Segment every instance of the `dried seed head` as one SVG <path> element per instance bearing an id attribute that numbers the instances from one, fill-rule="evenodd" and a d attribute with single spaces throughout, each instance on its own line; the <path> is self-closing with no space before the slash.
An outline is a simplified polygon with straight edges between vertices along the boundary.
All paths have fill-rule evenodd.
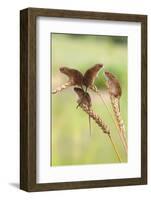
<path id="1" fill-rule="evenodd" d="M 89 94 L 86 92 L 84 92 L 84 90 L 80 88 L 76 87 L 75 86 L 74 90 L 77 94 L 79 98 L 78 100 L 78 104 L 79 103 L 82 105 L 86 105 L 89 109 L 92 105 L 91 102 L 91 98 Z"/>
<path id="2" fill-rule="evenodd" d="M 69 79 L 72 83 L 73 85 L 77 85 L 81 87 L 82 87 L 83 81 L 83 77 L 82 73 L 75 69 L 70 68 L 66 67 L 61 67 L 60 69 L 60 73 L 61 72 L 66 75 L 67 75 Z"/>
<path id="3" fill-rule="evenodd" d="M 108 85 L 109 93 L 115 97 L 120 97 L 122 93 L 121 87 L 119 82 L 115 76 L 111 73 L 106 71 L 105 74 L 105 75 L 108 79 L 107 84 L 108 82 Z"/>
<path id="4" fill-rule="evenodd" d="M 94 82 L 97 75 L 99 71 L 103 66 L 103 64 L 97 64 L 95 65 L 91 68 L 86 71 L 84 75 L 83 82 L 83 83 L 87 88 L 92 85 L 93 85 Z"/>

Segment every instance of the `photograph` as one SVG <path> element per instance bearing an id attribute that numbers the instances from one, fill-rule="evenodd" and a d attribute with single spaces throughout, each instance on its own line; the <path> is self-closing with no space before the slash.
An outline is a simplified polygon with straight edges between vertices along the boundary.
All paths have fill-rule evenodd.
<path id="1" fill-rule="evenodd" d="M 51 51 L 50 55 L 51 63 L 51 87 L 50 96 L 51 112 L 51 128 L 50 132 L 51 138 L 50 153 L 51 151 L 50 166 L 61 166 L 99 164 L 116 164 L 127 163 L 128 159 L 128 36 L 119 35 L 97 35 L 85 34 L 63 33 L 52 32 L 50 35 L 50 45 Z"/>
<path id="2" fill-rule="evenodd" d="M 30 192 L 41 191 L 75 189 L 138 185 L 143 185 L 147 184 L 147 15 L 122 13 L 84 11 L 37 8 L 27 8 L 20 11 L 20 102 L 20 189 Z"/>

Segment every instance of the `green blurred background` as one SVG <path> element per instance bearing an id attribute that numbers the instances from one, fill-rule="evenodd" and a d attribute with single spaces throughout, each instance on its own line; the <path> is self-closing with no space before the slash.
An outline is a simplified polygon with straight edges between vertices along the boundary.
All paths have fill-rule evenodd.
<path id="1" fill-rule="evenodd" d="M 104 69 L 100 71 L 97 79 L 95 83 L 102 93 L 102 95 L 111 112 L 112 112 L 109 96 L 106 89 L 105 82 L 104 71 L 107 70 L 113 73 L 119 79 L 122 89 L 122 96 L 120 101 L 121 105 L 121 112 L 127 131 L 127 68 L 128 63 L 127 52 L 127 36 L 101 36 L 87 35 L 65 34 L 51 33 L 51 40 L 52 41 L 51 48 L 52 89 L 54 89 L 67 81 L 67 77 L 59 71 L 60 66 L 66 66 L 80 70 L 83 74 L 89 68 L 98 63 L 104 64 Z M 103 134 L 100 128 L 91 119 L 92 135 L 89 134 L 89 127 L 88 116 L 80 108 L 76 110 L 77 102 L 77 97 L 72 87 L 52 96 L 52 114 L 51 151 L 51 166 L 70 165 L 92 164 L 109 163 L 117 163 L 118 160 L 107 135 Z M 117 147 L 123 162 L 127 162 L 127 158 L 115 125 L 111 117 L 99 96 L 89 90 L 92 99 L 93 107 L 97 114 L 99 114 L 109 126 L 111 130 L 113 139 Z"/>

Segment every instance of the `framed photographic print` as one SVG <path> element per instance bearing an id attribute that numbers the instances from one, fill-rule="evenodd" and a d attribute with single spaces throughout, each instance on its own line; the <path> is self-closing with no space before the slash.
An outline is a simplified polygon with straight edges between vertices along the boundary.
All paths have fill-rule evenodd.
<path id="1" fill-rule="evenodd" d="M 141 15 L 64 10 L 45 9 L 35 8 L 28 8 L 20 11 L 20 124 L 20 188 L 26 191 L 38 191 L 102 187 L 147 184 L 147 15 Z"/>

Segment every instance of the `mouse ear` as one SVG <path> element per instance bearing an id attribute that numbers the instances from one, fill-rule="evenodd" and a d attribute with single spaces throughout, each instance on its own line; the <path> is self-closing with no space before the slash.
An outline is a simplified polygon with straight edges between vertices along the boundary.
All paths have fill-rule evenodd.
<path id="1" fill-rule="evenodd" d="M 94 82 L 99 71 L 103 66 L 103 64 L 97 64 L 87 70 L 84 75 L 83 80 L 83 84 L 87 87 L 91 86 L 91 84 L 92 86 Z"/>

